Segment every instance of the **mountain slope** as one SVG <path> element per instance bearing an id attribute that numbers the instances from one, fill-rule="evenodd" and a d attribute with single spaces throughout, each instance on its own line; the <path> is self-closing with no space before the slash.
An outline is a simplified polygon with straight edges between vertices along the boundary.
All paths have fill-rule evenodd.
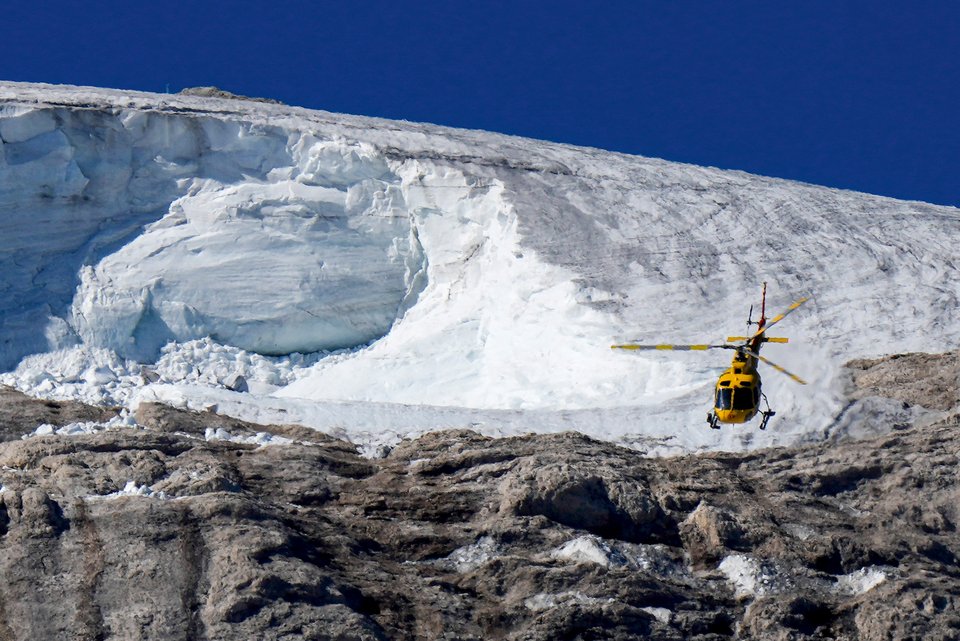
<path id="1" fill-rule="evenodd" d="M 926 427 L 902 427 L 872 440 L 740 453 L 714 453 L 659 459 L 573 433 L 490 439 L 466 430 L 446 430 L 406 441 L 379 459 L 360 458 L 352 446 L 301 427 L 253 425 L 209 413 L 197 414 L 144 403 L 137 412 L 141 428 L 76 435 L 65 421 L 98 411 L 72 402 L 42 402 L 4 391 L 0 396 L 0 484 L 1 629 L 5 638 L 220 639 L 638 639 L 955 639 L 960 628 L 960 594 L 957 475 L 958 415 Z"/>

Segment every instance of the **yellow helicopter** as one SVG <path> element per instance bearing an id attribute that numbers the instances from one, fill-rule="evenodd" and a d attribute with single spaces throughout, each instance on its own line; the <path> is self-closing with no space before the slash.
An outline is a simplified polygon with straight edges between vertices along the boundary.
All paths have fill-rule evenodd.
<path id="1" fill-rule="evenodd" d="M 786 311 L 767 322 L 765 315 L 766 283 L 763 283 L 760 319 L 752 322 L 752 305 L 748 317 L 748 327 L 756 325 L 758 329 L 749 337 L 736 336 L 727 338 L 728 343 L 742 342 L 738 344 L 725 344 L 673 345 L 665 344 L 651 345 L 630 343 L 610 346 L 614 349 L 641 350 L 682 350 L 703 351 L 711 349 L 727 349 L 735 351 L 730 368 L 721 374 L 716 384 L 713 411 L 707 415 L 707 421 L 711 428 L 719 429 L 720 423 L 737 424 L 747 422 L 760 412 L 762 418 L 759 429 L 764 430 L 770 418 L 775 415 L 761 389 L 761 379 L 757 369 L 758 361 L 762 361 L 800 384 L 807 384 L 804 380 L 759 354 L 761 346 L 766 342 L 787 343 L 788 339 L 767 336 L 766 331 L 808 300 L 806 296 L 794 302 Z M 768 408 L 764 412 L 759 409 L 761 398 Z"/>

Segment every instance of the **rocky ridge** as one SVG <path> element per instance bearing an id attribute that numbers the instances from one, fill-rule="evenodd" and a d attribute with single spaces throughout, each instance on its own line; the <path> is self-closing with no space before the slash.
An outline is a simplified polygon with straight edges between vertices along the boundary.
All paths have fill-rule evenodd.
<path id="1" fill-rule="evenodd" d="M 870 440 L 793 448 L 655 459 L 574 433 L 490 439 L 468 431 L 446 431 L 403 442 L 382 458 L 363 459 L 351 445 L 301 427 L 252 425 L 213 414 L 189 413 L 161 405 L 141 404 L 137 429 L 115 428 L 79 435 L 32 435 L 40 422 L 52 426 L 110 418 L 111 410 L 35 400 L 4 389 L 0 402 L 4 441 L 0 446 L 0 639 L 637 639 L 960 639 L 960 489 L 956 473 L 960 443 L 960 416 L 955 407 L 923 425 L 905 426 Z M 918 402 L 922 395 L 904 392 L 903 403 Z M 885 385 L 880 375 L 856 386 Z"/>

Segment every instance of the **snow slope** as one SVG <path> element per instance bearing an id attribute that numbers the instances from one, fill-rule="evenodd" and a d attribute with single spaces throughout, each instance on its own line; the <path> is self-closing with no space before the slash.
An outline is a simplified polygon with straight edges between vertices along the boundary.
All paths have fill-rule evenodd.
<path id="1" fill-rule="evenodd" d="M 841 365 L 849 359 L 906 351 L 942 351 L 955 347 L 960 329 L 956 267 L 960 211 L 749 175 L 482 132 L 340 115 L 248 101 L 0 82 L 0 267 L 5 275 L 0 295 L 2 381 L 35 393 L 128 403 L 156 398 L 262 420 L 301 422 L 372 446 L 429 429 L 467 426 L 492 434 L 573 429 L 658 452 L 708 448 L 742 448 L 823 438 L 870 418 L 862 407 L 848 408 Z M 726 352 L 636 354 L 609 350 L 612 341 L 713 342 L 744 332 L 747 309 L 758 301 L 760 282 L 769 282 L 768 311 L 776 312 L 803 294 L 813 298 L 772 333 L 791 337 L 789 346 L 769 345 L 764 354 L 811 382 L 803 388 L 767 368 L 763 386 L 778 414 L 765 433 L 748 426 L 712 432 L 704 424 L 715 376 L 728 364 Z"/>

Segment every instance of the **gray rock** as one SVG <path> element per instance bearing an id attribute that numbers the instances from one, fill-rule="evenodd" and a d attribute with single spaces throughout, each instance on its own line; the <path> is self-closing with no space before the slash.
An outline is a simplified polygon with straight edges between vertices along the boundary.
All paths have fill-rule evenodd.
<path id="1" fill-rule="evenodd" d="M 0 419 L 13 439 L 0 445 L 0 638 L 7 639 L 638 639 L 956 639 L 960 633 L 960 489 L 956 472 L 960 427 L 957 414 L 865 441 L 753 452 L 655 459 L 574 433 L 493 439 L 463 430 L 433 433 L 399 444 L 382 458 L 363 459 L 352 445 L 298 426 L 267 426 L 145 403 L 136 414 L 141 427 L 74 436 L 36 436 L 20 439 L 54 408 L 9 392 L 0 396 Z M 267 431 L 292 442 L 260 447 L 226 440 L 206 440 L 207 429 L 240 437 Z M 61 403 L 59 414 L 96 416 L 108 411 Z"/>
<path id="2" fill-rule="evenodd" d="M 26 434 L 31 433 L 39 426 L 45 424 L 60 426 L 82 421 L 105 422 L 119 415 L 119 408 L 98 408 L 71 401 L 44 400 L 39 401 L 9 387 L 0 385 L 0 441 L 15 440 Z"/>
<path id="3" fill-rule="evenodd" d="M 935 410 L 950 410 L 956 407 L 960 401 L 960 351 L 940 354 L 914 353 L 893 355 L 876 359 L 862 359 L 849 362 L 846 366 L 851 375 L 853 390 L 852 397 L 856 399 L 873 396 L 895 399 L 910 405 L 916 405 Z"/>
<path id="4" fill-rule="evenodd" d="M 681 525 L 680 530 L 684 545 L 690 555 L 692 564 L 698 567 L 707 567 L 720 561 L 728 550 L 748 550 L 752 547 L 746 529 L 733 514 L 725 510 L 716 508 L 705 503 L 700 503 Z"/>
<path id="5" fill-rule="evenodd" d="M 179 93 L 182 95 L 208 97 L 235 100 L 240 100 L 253 101 L 274 104 L 283 104 L 275 99 L 256 97 L 250 97 L 236 94 L 219 88 L 215 86 L 200 86 L 198 87 L 191 87 L 182 89 Z"/>

